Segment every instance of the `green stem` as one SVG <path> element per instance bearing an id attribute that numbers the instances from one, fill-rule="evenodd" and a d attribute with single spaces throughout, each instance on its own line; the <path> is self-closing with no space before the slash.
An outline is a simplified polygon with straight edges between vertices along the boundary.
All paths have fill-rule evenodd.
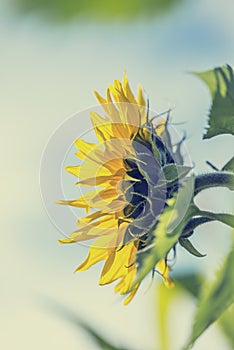
<path id="1" fill-rule="evenodd" d="M 226 187 L 230 189 L 230 190 L 234 190 L 234 174 L 233 174 L 229 172 L 219 171 L 221 172 L 211 173 L 196 176 L 195 180 L 194 189 L 194 196 L 198 194 L 201 191 L 208 188 L 217 187 Z"/>
<path id="2" fill-rule="evenodd" d="M 214 213 L 206 211 L 200 210 L 199 209 L 198 215 L 199 215 L 206 218 L 213 220 L 219 221 L 233 228 L 234 228 L 234 215 L 223 213 Z"/>

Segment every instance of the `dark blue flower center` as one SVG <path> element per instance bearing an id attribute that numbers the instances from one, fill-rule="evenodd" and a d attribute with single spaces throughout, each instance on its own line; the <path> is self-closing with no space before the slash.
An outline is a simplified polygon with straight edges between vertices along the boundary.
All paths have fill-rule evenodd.
<path id="1" fill-rule="evenodd" d="M 171 196 L 172 191 L 165 182 L 165 178 L 162 170 L 164 165 L 174 163 L 173 157 L 159 136 L 154 132 L 145 133 L 144 129 L 135 136 L 132 144 L 135 152 L 135 157 L 126 157 L 124 161 L 126 168 L 126 179 L 123 183 L 122 189 L 129 204 L 124 208 L 124 218 L 133 219 L 126 229 L 125 240 L 126 242 L 136 237 L 143 238 L 147 236 L 147 233 L 153 225 L 157 222 L 157 218 L 165 207 L 166 199 Z"/>

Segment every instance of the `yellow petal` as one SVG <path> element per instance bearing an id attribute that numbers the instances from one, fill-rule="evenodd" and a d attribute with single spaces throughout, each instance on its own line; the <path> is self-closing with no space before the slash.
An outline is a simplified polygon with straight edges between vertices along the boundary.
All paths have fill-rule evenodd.
<path id="1" fill-rule="evenodd" d="M 93 178 L 88 178 L 84 180 L 80 181 L 75 185 L 79 186 L 83 185 L 87 186 L 91 186 L 91 187 L 95 186 L 106 185 L 104 184 L 109 185 L 109 183 L 112 179 L 112 176 L 97 176 Z"/>
<path id="2" fill-rule="evenodd" d="M 75 200 L 60 200 L 56 201 L 56 204 L 67 205 L 73 206 L 81 208 L 84 208 L 88 210 L 90 207 L 85 199 L 81 196 L 79 199 Z"/>
<path id="3" fill-rule="evenodd" d="M 104 216 L 108 215 L 106 214 L 101 211 L 97 211 L 83 218 L 78 219 L 77 222 L 77 226 L 83 226 L 83 224 L 86 224 L 92 222 L 92 221 L 97 219 L 103 216 Z M 110 218 L 110 214 L 108 214 L 109 216 Z"/>
<path id="4" fill-rule="evenodd" d="M 123 194 L 120 198 L 115 196 L 115 191 L 112 189 L 110 192 L 108 188 L 106 193 L 104 192 L 99 195 L 100 191 L 96 190 L 87 192 L 77 199 L 76 200 L 60 201 L 56 203 L 61 204 L 68 205 L 80 208 L 85 208 L 89 210 L 91 208 L 95 209 L 100 210 L 106 213 L 114 212 L 118 211 L 122 209 L 126 206 L 126 199 L 125 201 Z"/>
<path id="5" fill-rule="evenodd" d="M 65 169 L 66 171 L 77 177 L 79 177 L 80 167 L 81 166 L 67 166 Z"/>
<path id="6" fill-rule="evenodd" d="M 135 295 L 139 287 L 138 285 L 137 287 L 132 290 L 128 296 L 124 301 L 124 305 L 128 305 L 131 301 Z"/>
<path id="7" fill-rule="evenodd" d="M 79 272 L 84 271 L 88 269 L 93 265 L 100 261 L 104 260 L 108 257 L 108 253 L 106 249 L 95 249 L 91 250 L 93 248 L 90 248 L 90 252 L 89 252 L 88 256 L 84 262 L 78 266 L 78 267 L 75 271 L 75 272 Z"/>
<path id="8" fill-rule="evenodd" d="M 147 122 L 147 109 L 146 102 L 143 95 L 143 90 L 141 86 L 139 86 L 138 91 L 138 100 L 139 108 L 141 119 L 140 124 L 143 125 Z"/>
<path id="9" fill-rule="evenodd" d="M 122 102 L 127 103 L 125 102 L 130 102 L 125 95 L 121 82 L 118 80 L 114 80 L 114 83 L 112 87 L 110 85 L 110 90 L 114 98 L 117 103 Z"/>
<path id="10" fill-rule="evenodd" d="M 123 159 L 121 158 L 114 158 L 109 160 L 104 163 L 103 162 L 103 167 L 104 167 L 110 171 L 112 173 L 110 174 L 115 174 L 118 170 L 123 169 L 125 170 L 124 163 L 123 164 Z"/>
<path id="11" fill-rule="evenodd" d="M 106 119 L 105 119 L 100 116 L 95 112 L 90 112 L 90 118 L 93 125 L 93 127 L 97 136 L 97 137 L 101 144 L 102 143 L 114 137 L 113 133 L 112 132 L 111 122 Z"/>
<path id="12" fill-rule="evenodd" d="M 116 190 L 116 188 L 108 188 L 110 189 L 105 189 L 100 191 L 98 194 L 98 196 L 100 196 L 103 200 L 110 199 L 114 199 L 119 196 L 119 195 Z M 95 197 L 94 200 L 95 202 Z"/>
<path id="13" fill-rule="evenodd" d="M 118 231 L 118 220 L 116 220 L 114 215 L 113 215 L 111 220 L 109 217 L 104 217 L 104 218 L 94 222 L 87 225 L 84 224 L 80 229 L 71 233 L 69 237 L 64 239 L 59 240 L 60 243 L 73 243 L 87 240 L 95 238 L 99 236 L 109 235 L 114 234 Z"/>
<path id="14" fill-rule="evenodd" d="M 118 110 L 117 109 L 114 105 L 112 100 L 111 97 L 109 89 L 107 89 L 107 98 L 105 99 L 97 92 L 95 90 L 94 94 L 98 101 L 101 105 L 103 109 L 110 118 L 112 122 L 118 123 L 121 121 Z"/>
<path id="15" fill-rule="evenodd" d="M 92 144 L 85 141 L 81 139 L 77 139 L 75 142 L 76 148 L 80 151 L 75 154 L 81 159 L 84 159 L 88 153 L 90 153 L 96 146 L 97 148 L 97 144 Z"/>
<path id="16" fill-rule="evenodd" d="M 111 213 L 122 211 L 127 205 L 128 204 L 125 199 L 126 198 L 122 197 L 114 200 L 105 206 L 103 206 L 103 210 L 106 212 Z"/>
<path id="17" fill-rule="evenodd" d="M 129 267 L 128 272 L 120 281 L 116 286 L 115 288 L 115 292 L 119 292 L 121 295 L 126 293 L 131 289 L 136 273 L 136 269 L 135 265 L 133 265 Z"/>
<path id="18" fill-rule="evenodd" d="M 146 107 L 146 102 L 143 95 L 143 89 L 141 85 L 138 87 L 138 103 L 141 107 L 142 106 Z"/>
<path id="19" fill-rule="evenodd" d="M 96 98 L 101 105 L 104 104 L 104 105 L 107 104 L 107 100 L 106 100 L 96 91 L 94 91 L 94 94 Z"/>
<path id="20" fill-rule="evenodd" d="M 77 199 L 73 200 L 63 200 L 55 202 L 58 204 L 68 205 L 80 208 L 95 208 L 99 206 L 103 207 L 105 205 L 105 201 L 103 201 L 101 197 L 98 195 L 99 191 L 97 190 L 92 190 L 94 191 L 90 191 L 84 194 Z"/>
<path id="21" fill-rule="evenodd" d="M 103 268 L 100 279 L 99 284 L 102 285 L 111 283 L 119 278 L 123 277 L 124 276 L 129 273 L 129 269 L 132 262 L 130 260 L 132 256 L 132 251 L 135 250 L 134 242 L 130 242 L 130 243 L 126 245 L 121 249 L 114 252 L 110 255 Z"/>
<path id="22" fill-rule="evenodd" d="M 108 258 L 110 250 L 112 249 L 113 241 L 115 238 L 113 234 L 107 237 L 103 237 L 96 239 L 94 243 L 92 244 L 90 248 L 89 253 L 86 259 L 83 263 L 79 265 L 76 271 L 84 271 L 88 269 L 93 265 L 100 261 L 105 260 Z"/>
<path id="23" fill-rule="evenodd" d="M 68 244 L 75 243 L 92 239 L 97 237 L 97 235 L 90 235 L 87 233 L 79 233 L 79 235 L 77 231 L 75 231 L 67 238 L 60 239 L 58 242 L 62 244 Z"/>
<path id="24" fill-rule="evenodd" d="M 111 120 L 115 123 L 120 123 L 121 121 L 121 120 L 118 109 L 115 106 L 112 100 L 110 90 L 108 87 L 106 94 L 106 97 L 108 105 L 108 113 L 111 118 Z"/>
<path id="25" fill-rule="evenodd" d="M 168 120 L 164 119 L 162 120 L 157 124 L 156 129 L 156 133 L 160 136 L 165 130 L 165 126 L 167 122 L 167 121 Z"/>
<path id="26" fill-rule="evenodd" d="M 105 165 L 105 159 L 104 153 L 101 158 L 101 160 L 98 153 L 95 152 L 91 155 L 90 155 L 80 167 L 79 172 L 79 179 L 83 181 L 89 179 L 91 174 L 93 178 L 94 177 L 102 176 L 107 177 L 112 175 L 112 173 Z M 92 157 L 93 159 L 90 158 Z"/>
<path id="27" fill-rule="evenodd" d="M 126 171 L 124 167 L 123 160 L 121 159 L 114 159 L 101 165 L 90 161 L 88 161 L 80 166 L 79 175 L 80 181 L 75 185 L 79 186 L 81 185 L 90 186 L 96 186 L 109 187 L 111 186 L 116 188 L 118 184 L 122 179 Z M 90 173 L 91 174 L 96 175 L 90 178 Z"/>
<path id="28" fill-rule="evenodd" d="M 133 94 L 129 85 L 128 80 L 126 76 L 126 72 L 124 72 L 124 84 L 123 82 L 125 97 L 126 95 L 127 99 L 130 103 L 137 104 L 137 102 Z"/>
<path id="29" fill-rule="evenodd" d="M 169 275 L 170 268 L 169 267 L 167 264 L 165 259 L 163 259 L 159 261 L 156 266 L 157 269 L 164 279 L 165 285 L 169 287 L 172 287 L 174 284 Z"/>

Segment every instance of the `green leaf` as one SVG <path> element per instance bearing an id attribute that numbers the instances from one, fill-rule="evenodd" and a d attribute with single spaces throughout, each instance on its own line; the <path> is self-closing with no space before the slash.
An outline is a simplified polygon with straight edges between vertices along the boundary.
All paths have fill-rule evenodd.
<path id="1" fill-rule="evenodd" d="M 209 284 L 208 282 L 203 285 L 203 292 L 200 298 L 191 334 L 187 343 L 184 349 L 186 350 L 191 348 L 194 343 L 205 330 L 222 315 L 224 311 L 228 309 L 234 302 L 234 276 L 233 272 L 234 260 L 234 245 L 226 258 L 222 266 L 218 272 L 217 272 L 215 280 Z"/>
<path id="2" fill-rule="evenodd" d="M 188 251 L 188 252 L 197 257 L 203 257 L 207 255 L 205 254 L 201 254 L 193 245 L 189 240 L 190 239 L 184 238 L 180 238 L 179 241 L 180 245 Z"/>
<path id="3" fill-rule="evenodd" d="M 134 286 L 142 281 L 143 279 L 150 271 L 154 269 L 156 264 L 162 259 L 163 259 L 178 240 L 186 224 L 195 213 L 197 208 L 192 204 L 187 202 L 191 186 L 193 189 L 193 177 L 191 177 L 186 181 L 184 181 L 182 186 L 176 195 L 167 202 L 168 205 L 160 216 L 156 227 L 152 230 L 151 235 L 153 238 L 153 243 L 148 247 L 138 252 L 136 259 L 136 262 L 138 266 L 138 274 Z"/>
<path id="4" fill-rule="evenodd" d="M 222 171 L 229 171 L 234 173 L 234 157 L 232 157 L 224 166 L 222 169 Z"/>
<path id="5" fill-rule="evenodd" d="M 182 178 L 183 178 L 190 172 L 192 168 L 187 166 L 178 165 L 172 164 L 170 164 L 163 167 L 163 171 L 166 181 L 170 183 Z"/>
<path id="6" fill-rule="evenodd" d="M 204 81 L 207 85 L 210 91 L 212 98 L 212 104 L 209 115 L 208 120 L 208 127 L 206 132 L 203 138 L 206 139 L 222 134 L 230 134 L 234 135 L 234 73 L 232 68 L 228 65 L 203 72 L 192 72 Z"/>

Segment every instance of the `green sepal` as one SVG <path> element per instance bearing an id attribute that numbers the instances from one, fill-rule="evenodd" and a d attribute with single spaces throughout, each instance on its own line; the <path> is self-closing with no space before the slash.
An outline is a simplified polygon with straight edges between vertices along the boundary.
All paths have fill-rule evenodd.
<path id="1" fill-rule="evenodd" d="M 194 217 L 196 218 L 192 218 L 186 225 L 183 230 L 182 234 L 182 238 L 187 238 L 192 235 L 194 230 L 199 226 L 206 223 L 213 221 L 215 220 L 210 218 L 204 217 Z"/>
<path id="2" fill-rule="evenodd" d="M 197 257 L 203 257 L 207 255 L 205 254 L 201 254 L 193 245 L 190 241 L 190 240 L 186 238 L 182 238 L 182 236 L 179 240 L 180 245 L 188 251 L 188 252 Z"/>
<path id="3" fill-rule="evenodd" d="M 192 168 L 187 166 L 178 165 L 172 164 L 168 164 L 163 167 L 163 171 L 166 181 L 170 183 L 177 181 L 179 179 L 183 178 L 190 172 Z"/>
<path id="4" fill-rule="evenodd" d="M 229 171 L 234 173 L 234 157 L 233 157 L 223 166 L 222 171 Z"/>

